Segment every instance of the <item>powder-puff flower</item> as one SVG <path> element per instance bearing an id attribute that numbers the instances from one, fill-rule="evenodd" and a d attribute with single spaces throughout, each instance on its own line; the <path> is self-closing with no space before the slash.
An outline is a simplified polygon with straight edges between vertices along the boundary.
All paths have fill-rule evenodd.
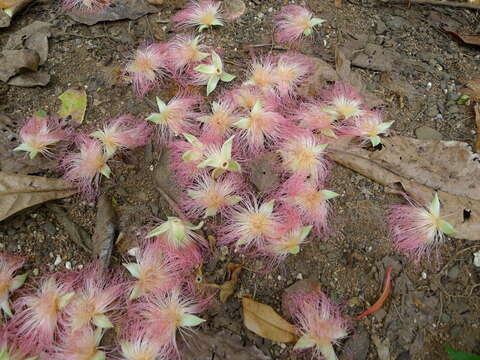
<path id="1" fill-rule="evenodd" d="M 7 328 L 0 329 L 0 360 L 36 360 L 38 356 L 29 356 L 32 350 L 28 348 L 28 344 L 23 341 L 21 337 L 12 337 Z"/>
<path id="2" fill-rule="evenodd" d="M 247 79 L 244 83 L 244 85 L 256 86 L 261 89 L 272 87 L 276 84 L 275 66 L 271 58 L 266 58 L 262 60 L 264 61 L 255 60 L 252 62 Z"/>
<path id="3" fill-rule="evenodd" d="M 212 112 L 210 115 L 199 117 L 198 120 L 204 123 L 205 133 L 209 136 L 222 140 L 224 136 L 230 133 L 231 128 L 232 124 L 238 120 L 238 114 L 236 111 L 234 103 L 229 99 L 225 98 L 217 102 L 213 102 L 211 106 Z"/>
<path id="4" fill-rule="evenodd" d="M 221 58 L 215 51 L 211 51 L 211 64 L 201 64 L 195 67 L 194 69 L 196 73 L 194 75 L 194 83 L 200 85 L 207 85 L 207 96 L 214 91 L 217 85 L 220 80 L 224 82 L 229 82 L 235 79 L 235 76 L 224 71 L 223 64 Z"/>
<path id="5" fill-rule="evenodd" d="M 236 194 L 239 186 L 238 182 L 231 176 L 225 176 L 215 181 L 211 176 L 205 175 L 197 179 L 197 182 L 186 191 L 190 199 L 184 201 L 183 207 L 187 209 L 188 213 L 197 218 L 202 217 L 215 216 L 220 210 L 220 212 L 233 205 L 237 204 L 242 198 Z"/>
<path id="6" fill-rule="evenodd" d="M 294 176 L 284 183 L 284 184 L 280 190 L 280 198 L 287 204 L 295 208 L 306 222 L 314 224 L 315 227 L 318 232 L 326 232 L 328 229 L 328 217 L 330 210 L 329 200 L 340 195 L 330 190 L 320 189 L 316 182 L 308 181 L 302 176 Z"/>
<path id="7" fill-rule="evenodd" d="M 75 296 L 65 310 L 68 318 L 69 330 L 74 331 L 84 327 L 94 325 L 99 328 L 112 328 L 113 326 L 108 314 L 113 311 L 118 309 L 120 305 L 119 301 L 124 290 L 124 287 L 117 277 L 112 278 L 108 278 L 101 268 L 94 266 L 83 271 L 79 275 L 79 285 L 76 287 Z"/>
<path id="8" fill-rule="evenodd" d="M 145 319 L 143 323 L 145 327 L 150 333 L 157 334 L 161 343 L 168 344 L 173 350 L 177 351 L 176 335 L 178 331 L 182 336 L 192 328 L 206 321 L 195 315 L 202 311 L 203 306 L 193 295 L 183 294 L 177 288 L 171 292 L 165 295 L 164 294 L 150 297 L 148 301 L 139 305 L 141 316 Z"/>
<path id="9" fill-rule="evenodd" d="M 356 90 L 349 85 L 341 83 L 336 83 L 333 87 L 324 91 L 323 96 L 327 102 L 327 105 L 337 112 L 337 119 L 342 120 L 348 120 L 357 118 L 365 113 L 363 99 Z"/>
<path id="10" fill-rule="evenodd" d="M 274 69 L 274 76 L 276 85 L 281 95 L 286 95 L 290 93 L 299 85 L 311 74 L 313 66 L 312 65 L 312 61 L 306 57 L 301 55 L 294 55 L 290 54 L 280 56 Z"/>
<path id="11" fill-rule="evenodd" d="M 207 47 L 199 43 L 203 39 L 199 36 L 189 35 L 178 35 L 170 42 L 169 53 L 169 61 L 172 67 L 177 71 L 181 71 L 189 64 L 201 61 L 210 55 L 207 51 L 206 53 Z"/>
<path id="12" fill-rule="evenodd" d="M 107 7 L 111 4 L 112 0 L 63 0 L 63 8 L 66 10 L 75 10 L 75 11 L 91 13 L 101 11 Z"/>
<path id="13" fill-rule="evenodd" d="M 159 112 L 152 114 L 146 119 L 158 125 L 161 138 L 167 140 L 183 133 L 192 133 L 195 129 L 194 121 L 199 115 L 196 110 L 201 101 L 200 96 L 186 96 L 179 94 L 171 99 L 167 104 L 157 97 L 156 99 Z"/>
<path id="14" fill-rule="evenodd" d="M 106 123 L 101 130 L 96 131 L 91 134 L 91 136 L 98 138 L 103 144 L 108 158 L 112 157 L 117 150 L 124 149 L 132 149 L 146 144 L 148 136 L 150 135 L 152 129 L 147 124 L 138 122 L 136 119 L 131 116 L 121 116 Z"/>
<path id="15" fill-rule="evenodd" d="M 198 27 L 198 31 L 200 32 L 213 26 L 223 26 L 224 24 L 221 17 L 220 8 L 221 3 L 209 0 L 202 0 L 196 1 L 192 0 L 185 9 L 180 11 L 172 17 L 172 21 L 176 23 L 177 28 Z"/>
<path id="16" fill-rule="evenodd" d="M 15 330 L 16 335 L 20 336 L 33 346 L 42 349 L 48 348 L 54 342 L 59 324 L 64 322 L 65 318 L 65 308 L 70 302 L 75 294 L 68 284 L 60 283 L 55 275 L 42 281 L 39 287 L 34 294 L 21 297 L 14 304 L 16 312 L 12 320 L 12 325 Z"/>
<path id="17" fill-rule="evenodd" d="M 127 263 L 123 264 L 132 276 L 136 279 L 129 296 L 130 300 L 156 293 L 162 294 L 171 290 L 178 285 L 180 280 L 179 275 L 179 270 L 174 262 L 167 258 L 161 246 L 159 241 L 149 241 L 136 253 L 136 263 Z"/>
<path id="18" fill-rule="evenodd" d="M 336 305 L 332 304 L 326 295 L 321 292 L 313 292 L 308 294 L 302 293 L 293 296 L 293 316 L 301 336 L 295 345 L 293 350 L 303 350 L 312 349 L 314 358 L 324 358 L 327 360 L 338 360 L 332 345 L 337 345 L 339 341 L 347 337 L 349 329 L 348 321 L 342 317 L 340 310 Z"/>
<path id="19" fill-rule="evenodd" d="M 78 140 L 79 144 L 80 152 L 68 154 L 62 159 L 62 166 L 65 170 L 64 176 L 66 180 L 78 185 L 81 190 L 87 193 L 91 191 L 93 187 L 97 187 L 101 176 L 102 175 L 109 178 L 111 173 L 111 168 L 106 164 L 108 159 L 100 142 L 96 140 L 83 135 L 81 135 Z"/>
<path id="20" fill-rule="evenodd" d="M 382 116 L 377 112 L 370 111 L 363 114 L 363 115 L 353 120 L 354 124 L 352 130 L 346 132 L 354 135 L 359 136 L 366 142 L 371 142 L 372 146 L 376 146 L 380 144 L 381 140 L 380 135 L 385 134 L 395 121 L 383 122 Z"/>
<path id="21" fill-rule="evenodd" d="M 30 158 L 33 159 L 39 153 L 45 156 L 49 156 L 51 146 L 63 140 L 67 137 L 67 133 L 62 129 L 57 119 L 46 116 L 33 116 L 22 127 L 19 134 L 21 140 L 21 144 L 13 150 L 16 151 L 23 151 L 28 152 Z"/>
<path id="22" fill-rule="evenodd" d="M 312 228 L 312 225 L 303 226 L 302 222 L 298 213 L 290 208 L 288 208 L 283 211 L 280 221 L 276 225 L 275 236 L 267 238 L 260 250 L 262 253 L 271 259 L 273 264 L 275 265 L 285 260 L 286 257 L 290 255 L 294 255 L 299 253 L 301 245 L 304 244 Z"/>
<path id="23" fill-rule="evenodd" d="M 440 216 L 440 202 L 437 192 L 428 208 L 425 208 L 413 202 L 409 205 L 397 205 L 391 206 L 387 214 L 387 218 L 389 225 L 393 242 L 397 250 L 409 256 L 417 262 L 424 256 L 428 255 L 434 247 L 441 243 L 445 240 L 445 235 L 453 235 L 456 231 L 453 226 Z"/>
<path id="24" fill-rule="evenodd" d="M 259 204 L 256 198 L 252 197 L 251 199 L 246 199 L 228 214 L 228 224 L 221 231 L 222 233 L 220 241 L 223 243 L 235 243 L 236 247 L 241 247 L 250 248 L 255 246 L 260 247 L 267 238 L 276 236 L 276 228 L 279 218 L 278 213 L 274 211 L 274 207 L 275 201 L 273 200 Z"/>
<path id="25" fill-rule="evenodd" d="M 275 39 L 280 43 L 292 43 L 300 39 L 305 36 L 311 36 L 315 26 L 320 25 L 326 21 L 322 19 L 313 17 L 313 13 L 303 7 L 296 5 L 289 5 L 282 8 L 280 12 L 276 17 L 275 30 Z"/>
<path id="26" fill-rule="evenodd" d="M 232 125 L 242 130 L 240 135 L 242 139 L 245 139 L 249 149 L 250 150 L 255 152 L 264 149 L 268 142 L 276 142 L 280 137 L 281 132 L 285 122 L 283 116 L 278 113 L 266 110 L 260 101 L 257 101 L 251 111 L 248 117 L 243 117 Z"/>
<path id="27" fill-rule="evenodd" d="M 106 353 L 99 348 L 103 333 L 101 327 L 94 330 L 90 327 L 85 327 L 70 333 L 62 339 L 61 344 L 52 355 L 53 360 L 106 360 Z"/>
<path id="28" fill-rule="evenodd" d="M 24 283 L 27 277 L 27 273 L 20 275 L 13 276 L 17 270 L 23 266 L 24 262 L 23 258 L 13 256 L 2 253 L 0 253 L 0 306 L 3 311 L 7 316 L 11 317 L 12 314 L 9 303 L 9 294 L 21 287 Z"/>
<path id="29" fill-rule="evenodd" d="M 165 348 L 160 342 L 155 339 L 155 334 L 151 334 L 140 324 L 136 324 L 127 329 L 128 335 L 123 339 L 119 341 L 121 352 L 122 360 L 166 360 L 167 358 Z"/>
<path id="30" fill-rule="evenodd" d="M 323 103 L 315 101 L 302 104 L 299 109 L 294 115 L 294 118 L 298 123 L 300 127 L 308 129 L 315 132 L 318 132 L 325 136 L 333 138 L 337 138 L 337 134 L 339 126 L 336 123 L 337 114 L 335 110 L 333 110 Z"/>
<path id="31" fill-rule="evenodd" d="M 278 151 L 281 156 L 284 168 L 289 172 L 295 175 L 310 177 L 313 181 L 321 181 L 326 178 L 328 167 L 324 155 L 327 144 L 319 144 L 315 137 L 312 135 L 300 135 L 298 136 L 293 136 L 284 143 L 283 143 Z"/>
<path id="32" fill-rule="evenodd" d="M 133 82 L 134 89 L 138 96 L 144 96 L 149 91 L 157 85 L 160 80 L 164 75 L 167 63 L 166 53 L 167 55 L 167 45 L 163 44 L 156 44 L 156 43 L 141 47 L 136 51 L 134 59 L 126 66 L 126 71 L 130 76 L 132 84 Z"/>
<path id="33" fill-rule="evenodd" d="M 254 86 L 243 85 L 237 89 L 231 91 L 229 95 L 237 106 L 238 107 L 250 111 L 252 110 L 257 101 L 263 101 L 262 94 L 258 87 Z"/>
<path id="34" fill-rule="evenodd" d="M 236 172 L 240 172 L 241 168 L 240 164 L 236 161 L 232 159 L 232 147 L 234 135 L 225 141 L 221 147 L 216 145 L 208 146 L 205 151 L 205 159 L 201 163 L 196 166 L 199 168 L 205 168 L 209 167 L 214 168 L 212 175 L 214 179 L 217 178 L 225 172 L 228 171 Z"/>

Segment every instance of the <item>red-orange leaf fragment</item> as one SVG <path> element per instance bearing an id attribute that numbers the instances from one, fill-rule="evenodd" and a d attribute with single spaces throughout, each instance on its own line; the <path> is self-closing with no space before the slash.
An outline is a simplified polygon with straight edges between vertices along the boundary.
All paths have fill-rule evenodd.
<path id="1" fill-rule="evenodd" d="M 389 267 L 386 273 L 386 277 L 382 294 L 378 300 L 376 301 L 374 305 L 361 314 L 357 316 L 358 320 L 362 319 L 370 314 L 375 312 L 379 310 L 381 308 L 391 292 L 392 288 L 391 281 L 391 273 L 393 269 L 393 267 Z"/>

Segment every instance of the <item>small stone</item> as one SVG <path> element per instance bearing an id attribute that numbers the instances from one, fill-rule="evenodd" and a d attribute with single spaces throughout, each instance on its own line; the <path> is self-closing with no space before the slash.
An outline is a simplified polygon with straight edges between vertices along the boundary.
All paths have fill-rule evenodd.
<path id="1" fill-rule="evenodd" d="M 303 276 L 302 273 L 298 273 L 296 277 L 296 279 L 301 280 L 303 280 Z"/>
<path id="2" fill-rule="evenodd" d="M 421 276 L 423 280 L 424 278 L 424 280 L 427 279 L 427 275 L 426 272 L 422 272 Z"/>
<path id="3" fill-rule="evenodd" d="M 461 272 L 459 266 L 453 266 L 448 272 L 448 277 L 453 280 L 457 279 Z"/>
<path id="4" fill-rule="evenodd" d="M 55 260 L 54 262 L 54 266 L 58 266 L 61 262 L 62 260 L 60 256 L 58 255 L 57 255 Z"/>
<path id="5" fill-rule="evenodd" d="M 280 276 L 279 274 L 277 278 L 280 282 L 282 279 L 281 274 Z"/>
<path id="6" fill-rule="evenodd" d="M 133 256 L 131 257 L 136 257 L 138 254 L 140 250 L 140 248 L 138 247 L 134 247 L 132 248 L 131 248 L 127 251 L 128 255 Z"/>
<path id="7" fill-rule="evenodd" d="M 425 140 L 442 140 L 442 134 L 436 130 L 432 128 L 426 126 L 422 126 L 416 129 L 415 130 L 415 134 L 418 139 Z"/>
<path id="8" fill-rule="evenodd" d="M 378 309 L 374 314 L 375 319 L 379 322 L 383 322 L 382 321 L 385 317 L 387 315 L 385 310 L 383 309 Z"/>
<path id="9" fill-rule="evenodd" d="M 384 22 L 380 20 L 377 20 L 375 28 L 375 31 L 377 35 L 381 35 L 386 33 L 387 29 L 387 28 Z"/>
<path id="10" fill-rule="evenodd" d="M 39 274 L 39 269 L 38 268 L 34 268 L 32 271 L 32 273 L 34 276 L 38 276 Z"/>
<path id="11" fill-rule="evenodd" d="M 480 268 L 480 251 L 478 251 L 472 255 L 474 255 L 474 258 L 473 263 L 475 267 Z"/>
<path id="12" fill-rule="evenodd" d="M 48 234 L 53 235 L 57 232 L 56 228 L 54 224 L 48 221 L 43 225 L 44 230 L 48 233 Z"/>
<path id="13" fill-rule="evenodd" d="M 67 261 L 65 264 L 66 269 L 70 270 L 72 269 L 72 265 L 70 261 Z"/>
<path id="14" fill-rule="evenodd" d="M 76 267 L 80 270 L 82 270 L 84 266 L 82 265 L 84 264 L 80 264 Z"/>

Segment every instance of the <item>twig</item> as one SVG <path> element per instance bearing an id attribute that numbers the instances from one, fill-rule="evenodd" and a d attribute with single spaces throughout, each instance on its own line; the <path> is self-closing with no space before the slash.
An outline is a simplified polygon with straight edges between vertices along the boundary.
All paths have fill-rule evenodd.
<path id="1" fill-rule="evenodd" d="M 156 188 L 157 190 L 160 194 L 167 202 L 171 208 L 177 215 L 179 218 L 185 221 L 189 221 L 185 214 L 184 213 L 176 203 L 161 187 L 157 186 Z"/>
<path id="2" fill-rule="evenodd" d="M 409 5 L 412 4 L 422 4 L 438 6 L 443 6 L 458 7 L 474 9 L 480 10 L 480 5 L 477 5 L 465 2 L 449 1 L 427 0 L 392 0 L 396 2 L 401 2 L 405 3 L 406 1 Z"/>

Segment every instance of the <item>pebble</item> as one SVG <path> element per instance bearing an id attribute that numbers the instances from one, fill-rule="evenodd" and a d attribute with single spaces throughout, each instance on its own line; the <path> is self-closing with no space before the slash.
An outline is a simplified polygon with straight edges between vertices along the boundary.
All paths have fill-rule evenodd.
<path id="1" fill-rule="evenodd" d="M 280 282 L 282 279 L 281 274 L 280 276 L 279 274 L 277 278 Z"/>
<path id="2" fill-rule="evenodd" d="M 54 224 L 48 221 L 43 225 L 44 230 L 48 233 L 48 234 L 53 235 L 57 232 L 56 228 Z"/>
<path id="3" fill-rule="evenodd" d="M 39 274 L 39 269 L 38 268 L 34 268 L 32 272 L 32 273 L 34 276 L 38 276 Z"/>
<path id="4" fill-rule="evenodd" d="M 426 272 L 422 272 L 421 276 L 423 280 L 424 278 L 424 280 L 427 279 L 427 275 Z"/>
<path id="5" fill-rule="evenodd" d="M 62 260 L 60 256 L 58 255 L 57 254 L 54 264 L 54 266 L 58 266 L 61 262 Z"/>
<path id="6" fill-rule="evenodd" d="M 441 140 L 442 138 L 442 134 L 436 130 L 430 127 L 426 126 L 422 126 L 415 129 L 415 134 L 418 139 L 425 140 Z"/>
<path id="7" fill-rule="evenodd" d="M 138 248 L 140 247 L 134 247 L 132 248 L 127 251 L 128 255 L 133 256 L 131 257 L 136 257 L 140 249 Z"/>
<path id="8" fill-rule="evenodd" d="M 297 280 L 302 280 L 303 278 L 303 277 L 302 273 L 298 273 L 296 277 Z"/>
<path id="9" fill-rule="evenodd" d="M 70 270 L 72 269 L 72 265 L 70 261 L 67 261 L 65 264 L 66 269 Z"/>
<path id="10" fill-rule="evenodd" d="M 448 272 L 448 277 L 453 280 L 457 279 L 461 272 L 459 266 L 453 266 Z"/>
<path id="11" fill-rule="evenodd" d="M 478 251 L 473 254 L 474 256 L 473 263 L 475 267 L 480 268 L 480 251 Z"/>

